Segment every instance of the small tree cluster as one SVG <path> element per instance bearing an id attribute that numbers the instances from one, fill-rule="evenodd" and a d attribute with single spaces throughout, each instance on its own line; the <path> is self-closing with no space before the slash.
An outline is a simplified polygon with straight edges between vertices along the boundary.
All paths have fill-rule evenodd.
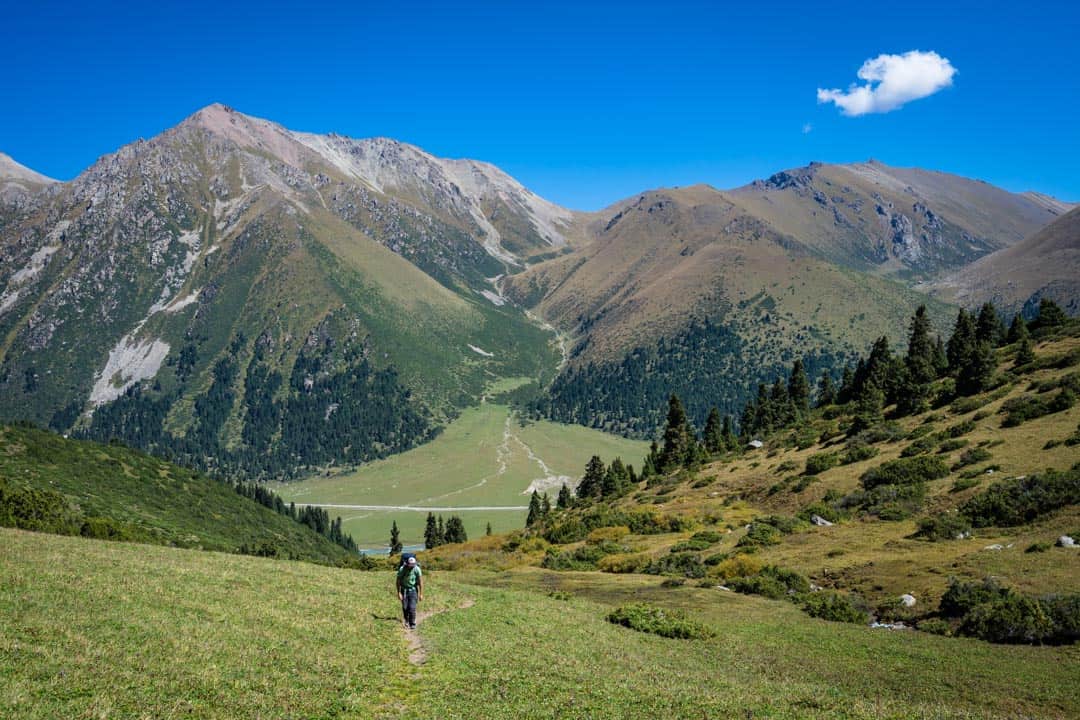
<path id="1" fill-rule="evenodd" d="M 424 536 L 425 548 L 432 549 L 444 544 L 466 542 L 468 538 L 461 518 L 455 515 L 445 522 L 441 514 L 436 518 L 434 514 L 429 512 L 426 520 Z"/>

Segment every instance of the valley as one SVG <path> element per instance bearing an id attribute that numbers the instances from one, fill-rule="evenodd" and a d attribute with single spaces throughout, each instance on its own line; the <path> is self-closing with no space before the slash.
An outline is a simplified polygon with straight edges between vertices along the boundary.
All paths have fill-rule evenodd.
<path id="1" fill-rule="evenodd" d="M 347 471 L 331 471 L 297 482 L 271 484 L 271 488 L 287 501 L 321 506 L 343 517 L 343 526 L 363 548 L 386 548 L 392 522 L 396 522 L 406 545 L 422 544 L 424 524 L 428 511 L 446 517 L 460 515 L 470 538 L 482 537 L 489 522 L 495 534 L 523 528 L 531 490 L 548 491 L 553 500 L 563 482 L 573 486 L 592 454 L 600 455 L 608 464 L 618 456 L 637 467 L 648 450 L 648 444 L 581 427 L 540 420 L 522 423 L 509 406 L 487 402 L 464 411 L 432 441 L 418 448 Z"/>

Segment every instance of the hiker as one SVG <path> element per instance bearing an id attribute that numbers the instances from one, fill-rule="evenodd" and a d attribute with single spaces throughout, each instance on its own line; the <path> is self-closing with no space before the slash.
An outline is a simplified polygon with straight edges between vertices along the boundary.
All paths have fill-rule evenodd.
<path id="1" fill-rule="evenodd" d="M 422 573 L 415 557 L 409 557 L 398 571 L 396 578 L 396 585 L 399 599 L 402 604 L 404 623 L 410 629 L 416 629 L 416 615 L 418 602 L 423 600 L 423 584 Z"/>

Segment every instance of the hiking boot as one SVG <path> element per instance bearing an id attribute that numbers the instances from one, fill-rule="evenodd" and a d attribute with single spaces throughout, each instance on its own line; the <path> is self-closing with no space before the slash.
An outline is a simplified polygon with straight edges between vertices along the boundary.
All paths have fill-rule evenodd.
<path id="1" fill-rule="evenodd" d="M 409 629 L 416 629 L 417 627 L 416 623 L 412 623 L 408 625 Z"/>

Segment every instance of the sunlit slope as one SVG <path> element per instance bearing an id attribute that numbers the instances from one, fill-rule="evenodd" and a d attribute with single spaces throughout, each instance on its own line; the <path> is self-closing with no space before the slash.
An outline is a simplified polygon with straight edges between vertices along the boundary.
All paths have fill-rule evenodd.
<path id="1" fill-rule="evenodd" d="M 405 543 L 422 541 L 424 520 L 430 507 L 438 514 L 462 516 L 470 538 L 482 535 L 489 521 L 495 533 L 523 527 L 531 488 L 547 489 L 553 502 L 563 481 L 573 486 L 592 454 L 598 454 L 608 463 L 617 456 L 639 468 L 648 444 L 581 427 L 540 421 L 522 425 L 506 406 L 489 403 L 466 410 L 433 441 L 413 450 L 345 472 L 313 477 L 297 483 L 274 485 L 285 500 L 327 506 L 332 515 L 342 515 L 345 529 L 362 545 L 377 546 L 388 542 L 391 522 L 397 521 Z"/>
<path id="2" fill-rule="evenodd" d="M 891 633 L 809 619 L 792 606 L 702 589 L 663 590 L 653 578 L 538 574 L 522 578 L 525 586 L 546 582 L 571 594 L 564 600 L 524 590 L 467 584 L 464 580 L 505 583 L 506 576 L 464 577 L 430 571 L 424 609 L 437 613 L 421 622 L 411 665 L 407 637 L 397 621 L 389 574 L 335 570 L 303 564 L 55 537 L 0 529 L 0 678 L 0 714 L 13 720 L 92 716 L 423 718 L 674 718 L 678 717 L 861 718 L 1062 718 L 1080 713 L 1073 687 L 1075 662 L 1068 649 L 997 646 L 912 633 Z M 682 641 L 641 634 L 603 621 L 610 604 L 642 599 L 656 602 L 659 596 L 672 597 L 717 632 L 712 640 Z"/>

